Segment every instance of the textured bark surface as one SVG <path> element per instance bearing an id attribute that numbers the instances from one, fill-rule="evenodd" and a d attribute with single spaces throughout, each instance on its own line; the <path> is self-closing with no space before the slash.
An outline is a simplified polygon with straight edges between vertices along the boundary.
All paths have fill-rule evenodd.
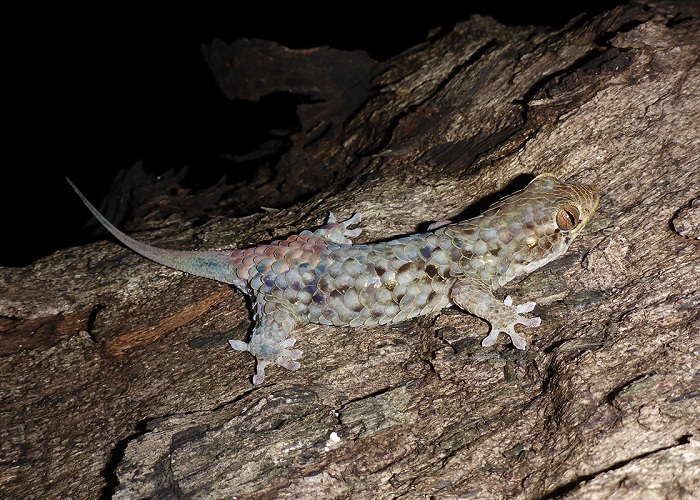
<path id="1" fill-rule="evenodd" d="M 226 75 L 229 57 L 271 62 L 268 68 L 296 68 L 295 79 L 272 78 L 264 91 L 289 90 L 311 98 L 300 108 L 301 128 L 273 178 L 250 186 L 241 195 L 249 206 L 268 206 L 269 199 L 301 200 L 278 212 L 267 211 L 241 218 L 211 217 L 197 227 L 189 218 L 137 237 L 173 249 L 242 247 L 323 223 L 330 210 L 340 218 L 363 212 L 361 243 L 423 230 L 430 221 L 469 216 L 541 171 L 598 185 L 603 193 L 600 210 L 566 256 L 506 289 L 518 303 L 536 299 L 543 326 L 525 332 L 533 347 L 522 353 L 503 341 L 489 350 L 478 345 L 489 329 L 486 323 L 456 309 L 387 327 L 349 329 L 308 325 L 295 334 L 304 354 L 299 372 L 271 369 L 263 387 L 252 387 L 253 359 L 229 348 L 226 339 L 245 339 L 251 316 L 243 296 L 218 283 L 184 275 L 150 263 L 110 241 L 64 250 L 24 268 L 0 269 L 0 443 L 0 497 L 231 498 L 437 497 L 442 498 L 573 498 L 690 497 L 700 493 L 700 239 L 700 22 L 696 11 L 656 3 L 632 4 L 595 17 L 581 17 L 557 32 L 535 27 L 506 27 L 488 18 L 474 17 L 446 34 L 384 63 L 333 50 L 291 51 L 266 42 L 214 43 L 204 53 L 226 95 L 252 97 L 266 66 L 250 65 L 249 86 Z M 303 69 L 328 67 L 324 75 Z"/>

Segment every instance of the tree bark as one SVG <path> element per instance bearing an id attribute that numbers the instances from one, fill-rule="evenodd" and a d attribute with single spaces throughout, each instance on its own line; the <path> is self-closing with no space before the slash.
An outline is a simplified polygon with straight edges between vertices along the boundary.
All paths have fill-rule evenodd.
<path id="1" fill-rule="evenodd" d="M 629 498 L 643 495 L 685 499 L 700 494 L 700 228 L 700 21 L 695 8 L 650 2 L 628 4 L 594 17 L 580 16 L 561 30 L 506 26 L 478 15 L 390 60 L 377 63 L 364 54 L 325 49 L 294 51 L 263 41 L 215 42 L 203 52 L 226 95 L 254 99 L 273 91 L 288 91 L 306 98 L 299 108 L 301 126 L 272 178 L 247 186 L 241 197 L 250 206 L 287 206 L 238 218 L 215 217 L 196 227 L 189 219 L 137 237 L 160 246 L 179 249 L 244 247 L 321 224 L 332 210 L 340 220 L 359 210 L 363 215 L 361 243 L 422 231 L 433 220 L 468 218 L 541 171 L 597 185 L 603 193 L 600 209 L 565 256 L 500 292 L 512 294 L 516 303 L 534 300 L 543 326 L 526 332 L 533 345 L 524 353 L 503 342 L 487 350 L 479 345 L 490 326 L 457 309 L 385 327 L 351 329 L 309 325 L 294 334 L 304 354 L 299 372 L 272 368 L 263 386 L 252 387 L 253 358 L 230 349 L 226 341 L 248 335 L 252 318 L 243 295 L 225 286 L 156 266 L 111 241 L 64 250 L 24 268 L 0 268 L 0 386 L 2 390 L 0 497 L 232 498 L 425 498 Z M 246 78 L 231 78 L 242 67 Z"/>

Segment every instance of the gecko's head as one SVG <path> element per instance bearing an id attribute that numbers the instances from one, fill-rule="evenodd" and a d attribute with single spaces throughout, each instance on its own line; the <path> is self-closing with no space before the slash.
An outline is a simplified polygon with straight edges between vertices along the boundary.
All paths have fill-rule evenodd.
<path id="1" fill-rule="evenodd" d="M 502 284 L 517 276 L 528 273 L 557 258 L 562 255 L 589 220 L 597 208 L 600 198 L 599 190 L 591 185 L 561 182 L 551 174 L 541 174 L 531 181 L 526 188 L 499 202 L 486 213 L 489 226 L 495 228 L 508 228 L 507 235 L 502 243 L 503 259 L 502 264 L 508 267 L 501 280 Z"/>
<path id="2" fill-rule="evenodd" d="M 562 182 L 551 174 L 545 173 L 536 177 L 530 183 L 520 194 L 527 205 L 537 208 L 539 214 L 533 214 L 537 223 L 545 228 L 548 233 L 561 234 L 567 240 L 567 246 L 587 223 L 599 205 L 600 193 L 596 186 Z"/>

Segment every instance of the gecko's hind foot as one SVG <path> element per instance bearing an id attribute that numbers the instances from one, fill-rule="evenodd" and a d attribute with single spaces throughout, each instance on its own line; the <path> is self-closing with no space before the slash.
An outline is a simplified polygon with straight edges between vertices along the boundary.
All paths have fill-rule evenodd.
<path id="1" fill-rule="evenodd" d="M 296 371 L 301 367 L 301 363 L 295 360 L 302 356 L 302 351 L 298 349 L 282 349 L 280 352 L 278 357 L 273 361 L 262 359 L 258 359 L 257 364 L 256 373 L 253 378 L 253 385 L 259 385 L 265 380 L 265 368 L 269 365 L 277 365 L 291 371 Z"/>
<path id="2" fill-rule="evenodd" d="M 249 352 L 255 356 L 257 361 L 256 373 L 253 378 L 253 384 L 258 385 L 264 381 L 265 377 L 265 368 L 269 365 L 278 365 L 288 370 L 293 371 L 298 370 L 301 366 L 300 362 L 296 360 L 302 357 L 302 351 L 298 349 L 290 349 L 297 341 L 293 338 L 288 338 L 279 344 L 279 348 L 271 350 L 256 348 L 255 346 L 251 347 L 251 343 L 247 343 L 239 340 L 229 340 L 230 345 L 234 350 Z"/>

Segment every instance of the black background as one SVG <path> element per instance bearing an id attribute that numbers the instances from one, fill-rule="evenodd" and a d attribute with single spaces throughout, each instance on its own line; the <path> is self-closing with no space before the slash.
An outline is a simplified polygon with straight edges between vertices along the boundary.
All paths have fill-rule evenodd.
<path id="1" fill-rule="evenodd" d="M 145 170 L 156 173 L 189 165 L 189 174 L 184 183 L 192 188 L 209 185 L 224 175 L 232 182 L 252 174 L 228 160 L 228 156 L 252 151 L 269 136 L 270 129 L 292 127 L 296 122 L 294 101 L 278 96 L 256 102 L 229 101 L 218 90 L 201 54 L 201 46 L 217 38 L 229 43 L 241 37 L 269 39 L 291 48 L 326 46 L 347 50 L 364 50 L 379 62 L 425 40 L 430 31 L 439 27 L 444 31 L 475 13 L 492 16 L 504 24 L 519 25 L 535 24 L 559 27 L 582 12 L 593 14 L 625 2 L 613 1 L 554 3 L 495 1 L 485 2 L 421 2 L 417 11 L 404 2 L 371 2 L 244 5 L 235 1 L 222 8 L 167 8 L 160 11 L 126 6 L 68 10 L 56 7 L 4 16 L 4 81 L 7 86 L 2 99 L 2 127 L 0 210 L 2 224 L 0 266 L 22 266 L 52 252 L 94 238 L 84 225 L 89 215 L 62 178 L 68 175 L 94 203 L 104 196 L 116 172 L 144 159 Z"/>

